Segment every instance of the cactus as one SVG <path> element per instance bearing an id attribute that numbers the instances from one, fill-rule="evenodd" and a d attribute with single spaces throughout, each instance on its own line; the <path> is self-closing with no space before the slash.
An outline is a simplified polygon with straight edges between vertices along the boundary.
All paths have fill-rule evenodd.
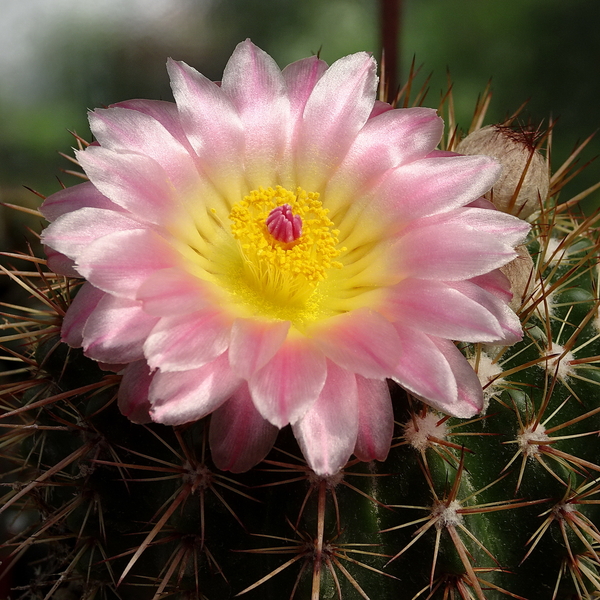
<path id="1" fill-rule="evenodd" d="M 210 460 L 208 418 L 184 425 L 134 424 L 116 406 L 120 376 L 59 341 L 62 320 L 80 285 L 78 280 L 53 274 L 41 257 L 22 255 L 31 268 L 2 270 L 30 296 L 22 306 L 4 304 L 3 358 L 10 366 L 2 390 L 2 449 L 9 468 L 4 475 L 3 518 L 7 573 L 14 572 L 12 598 L 154 599 L 166 597 L 219 600 L 239 596 L 243 598 L 348 599 L 585 599 L 600 596 L 600 459 L 599 286 L 597 213 L 586 218 L 576 205 L 594 189 L 558 202 L 562 187 L 577 173 L 575 161 L 585 142 L 548 179 L 552 126 L 545 132 L 513 127 L 516 115 L 491 130 L 525 158 L 507 163 L 502 187 L 493 188 L 489 198 L 507 212 L 526 213 L 533 229 L 517 260 L 504 268 L 513 286 L 513 306 L 523 324 L 524 340 L 510 347 L 476 344 L 459 345 L 482 381 L 486 402 L 483 413 L 466 420 L 440 414 L 390 381 L 396 423 L 391 452 L 385 462 L 350 461 L 337 475 L 317 475 L 308 467 L 289 428 L 283 429 L 267 459 L 246 473 L 220 472 Z M 450 91 L 442 104 L 448 126 L 441 150 L 494 154 L 478 145 L 490 96 L 487 90 L 477 108 L 467 137 L 455 125 Z M 409 106 L 408 86 L 396 101 Z M 527 179 L 536 168 L 534 185 Z"/>

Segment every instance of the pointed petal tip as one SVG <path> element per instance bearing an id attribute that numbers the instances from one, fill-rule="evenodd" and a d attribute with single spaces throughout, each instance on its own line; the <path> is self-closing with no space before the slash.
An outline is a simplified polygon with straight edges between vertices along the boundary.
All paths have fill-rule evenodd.
<path id="1" fill-rule="evenodd" d="M 292 429 L 306 460 L 315 473 L 320 476 L 332 476 L 339 472 L 347 462 L 356 445 L 358 433 L 358 390 L 355 375 L 328 360 L 326 382 L 317 400 L 300 420 L 292 425 Z"/>
<path id="2" fill-rule="evenodd" d="M 359 411 L 359 425 L 354 454 L 360 460 L 366 462 L 374 460 L 382 461 L 386 459 L 392 442 L 394 426 L 394 419 L 391 398 L 387 381 L 364 378 L 360 376 L 356 376 L 359 399 L 358 405 Z"/>
<path id="3" fill-rule="evenodd" d="M 278 435 L 278 428 L 272 425 L 262 417 L 255 407 L 246 384 L 242 384 L 227 402 L 226 402 L 212 414 L 209 432 L 209 441 L 213 462 L 219 469 L 236 473 L 245 472 L 263 460 L 271 449 Z"/>
<path id="4" fill-rule="evenodd" d="M 167 71 L 171 79 L 173 78 L 174 74 L 181 72 L 192 71 L 196 70 L 184 61 L 177 60 L 169 57 L 166 62 Z"/>
<path id="5" fill-rule="evenodd" d="M 148 391 L 153 377 L 153 373 L 148 367 L 147 363 L 144 360 L 131 363 L 126 367 L 123 373 L 123 378 L 118 393 L 118 405 L 121 413 L 134 423 L 144 424 L 152 421 L 150 414 L 150 404 L 148 400 Z"/>
<path id="6" fill-rule="evenodd" d="M 306 340 L 299 338 L 294 340 L 287 340 L 267 363 L 250 378 L 249 386 L 254 404 L 263 418 L 279 428 L 300 420 L 317 399 L 325 383 L 327 371 L 325 356 Z"/>

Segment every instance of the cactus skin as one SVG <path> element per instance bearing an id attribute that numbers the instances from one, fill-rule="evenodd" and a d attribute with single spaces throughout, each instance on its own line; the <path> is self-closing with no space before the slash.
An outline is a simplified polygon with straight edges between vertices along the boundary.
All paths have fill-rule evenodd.
<path id="1" fill-rule="evenodd" d="M 404 599 L 587 599 L 600 595 L 600 438 L 600 338 L 597 216 L 577 216 L 576 205 L 589 191 L 561 205 L 555 201 L 572 168 L 571 158 L 552 177 L 550 195 L 530 219 L 533 228 L 527 248 L 535 264 L 518 309 L 525 331 L 524 341 L 510 348 L 464 345 L 463 349 L 480 375 L 490 402 L 485 413 L 467 422 L 437 414 L 391 383 L 397 423 L 393 449 L 385 463 L 350 462 L 339 476 L 320 480 L 306 467 L 291 433 L 284 428 L 269 458 L 247 474 L 234 475 L 217 471 L 211 463 L 206 436 L 206 420 L 180 427 L 134 425 L 121 415 L 115 403 L 119 377 L 59 341 L 60 321 L 78 285 L 48 272 L 38 258 L 28 257 L 37 270 L 5 272 L 35 296 L 29 306 L 7 308 L 3 353 L 15 365 L 2 388 L 2 449 L 11 466 L 5 475 L 2 517 L 14 571 L 13 598 L 157 599 L 162 597 L 219 600 L 235 597 L 310 600 L 337 598 Z M 445 150 L 455 150 L 458 134 L 450 126 Z M 475 113 L 474 128 L 482 123 L 486 96 Z M 535 143 L 549 145 L 547 135 Z"/>

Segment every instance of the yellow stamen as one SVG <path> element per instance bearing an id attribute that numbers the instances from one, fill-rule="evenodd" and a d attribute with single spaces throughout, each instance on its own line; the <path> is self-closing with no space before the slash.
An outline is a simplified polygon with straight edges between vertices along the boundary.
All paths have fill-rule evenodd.
<path id="1" fill-rule="evenodd" d="M 248 288 L 270 303 L 295 307 L 306 306 L 318 283 L 326 279 L 328 270 L 341 268 L 342 264 L 335 260 L 344 249 L 337 249 L 339 231 L 333 228 L 334 224 L 327 216 L 328 210 L 323 208 L 318 193 L 308 192 L 300 188 L 294 193 L 282 187 L 256 189 L 234 205 L 229 216 L 232 234 L 237 241 L 243 261 L 243 278 Z M 284 204 L 290 205 L 293 214 L 302 218 L 302 233 L 299 238 L 289 243 L 280 241 L 270 234 L 265 221 L 273 209 Z"/>

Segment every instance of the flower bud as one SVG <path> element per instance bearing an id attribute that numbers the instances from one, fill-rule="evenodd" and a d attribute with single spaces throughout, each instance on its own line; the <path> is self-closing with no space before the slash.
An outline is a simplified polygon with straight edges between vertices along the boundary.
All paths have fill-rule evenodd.
<path id="1" fill-rule="evenodd" d="M 467 155 L 484 154 L 495 158 L 503 165 L 503 172 L 494 186 L 485 196 L 500 210 L 526 219 L 536 211 L 547 197 L 550 184 L 549 170 L 545 159 L 535 147 L 535 132 L 524 129 L 515 130 L 504 125 L 492 125 L 477 130 L 470 134 L 458 144 L 456 151 Z"/>
<path id="2" fill-rule="evenodd" d="M 513 297 L 509 304 L 510 308 L 517 313 L 527 298 L 533 288 L 535 267 L 532 259 L 525 245 L 520 245 L 515 248 L 518 255 L 514 260 L 502 267 L 500 269 L 510 282 Z"/>

